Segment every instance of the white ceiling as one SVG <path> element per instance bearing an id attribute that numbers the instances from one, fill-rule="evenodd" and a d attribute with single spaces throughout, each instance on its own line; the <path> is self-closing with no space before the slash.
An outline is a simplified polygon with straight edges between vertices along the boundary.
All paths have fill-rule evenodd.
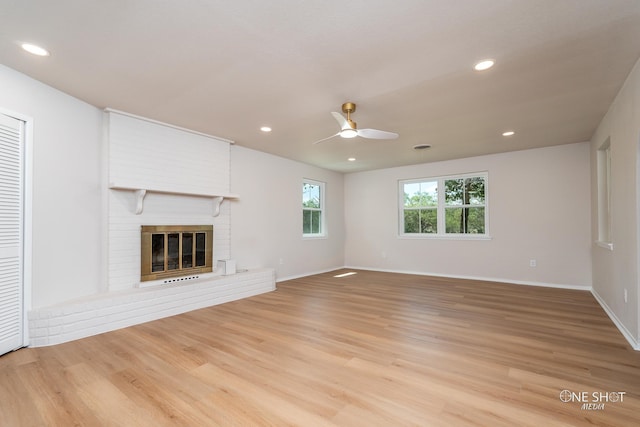
<path id="1" fill-rule="evenodd" d="M 230 0 L 1 0 L 0 5 L 0 62 L 100 108 L 108 107 L 237 141 L 239 145 L 342 172 L 374 169 L 584 141 L 590 138 L 640 54 L 640 0 L 322 0 Z M 399 132 L 400 138 L 390 141 L 336 138 L 314 146 L 312 142 L 338 132 L 338 124 L 330 114 L 348 100 L 359 105 L 353 117 L 360 127 Z M 21 42 L 34 42 L 49 49 L 52 55 L 41 59 L 19 49 Z M 474 62 L 493 57 L 497 65 L 482 73 L 472 70 Z M 432 144 L 432 149 L 416 151 L 414 144 Z M 258 131 L 263 124 L 274 128 L 270 135 Z M 500 134 L 512 128 L 517 134 L 507 139 Z"/>

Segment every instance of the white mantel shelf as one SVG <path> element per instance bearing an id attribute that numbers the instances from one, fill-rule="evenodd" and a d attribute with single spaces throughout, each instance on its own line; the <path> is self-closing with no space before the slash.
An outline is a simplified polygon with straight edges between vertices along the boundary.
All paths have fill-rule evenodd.
<path id="1" fill-rule="evenodd" d="M 214 204 L 212 216 L 217 217 L 220 212 L 220 206 L 225 199 L 236 199 L 240 196 L 233 194 L 219 194 L 184 191 L 176 191 L 151 188 L 138 188 L 111 183 L 108 188 L 115 190 L 129 191 L 133 192 L 136 198 L 136 207 L 135 214 L 138 215 L 142 214 L 144 207 L 144 198 L 148 192 L 164 194 L 184 195 L 198 197 L 211 198 Z"/>

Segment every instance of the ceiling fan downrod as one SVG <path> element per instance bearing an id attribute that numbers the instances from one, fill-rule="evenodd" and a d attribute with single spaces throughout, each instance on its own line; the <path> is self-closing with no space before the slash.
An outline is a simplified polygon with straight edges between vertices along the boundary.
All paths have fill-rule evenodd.
<path id="1" fill-rule="evenodd" d="M 357 129 L 357 123 L 351 120 L 350 118 L 350 114 L 356 111 L 356 104 L 351 102 L 347 102 L 343 104 L 342 105 L 342 109 L 343 113 L 347 114 L 347 121 L 351 128 L 353 129 Z"/>

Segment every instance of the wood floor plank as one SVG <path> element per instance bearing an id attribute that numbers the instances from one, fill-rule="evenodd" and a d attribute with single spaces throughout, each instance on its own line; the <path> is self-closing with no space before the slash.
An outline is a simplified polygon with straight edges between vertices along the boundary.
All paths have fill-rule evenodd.
<path id="1" fill-rule="evenodd" d="M 357 274 L 341 278 L 333 277 L 342 270 L 278 283 L 277 291 L 51 347 L 23 349 L 0 357 L 0 425 L 7 426 L 225 426 L 580 426 L 623 427 L 640 425 L 640 352 L 633 351 L 589 292 L 432 277 L 354 270 Z M 587 408 L 574 397 L 584 392 L 592 404 L 592 392 L 613 399 L 596 408 Z M 561 401 L 563 390 L 575 393 L 570 401 Z"/>
<path id="2" fill-rule="evenodd" d="M 45 420 L 41 417 L 40 412 L 37 406 L 37 402 L 32 399 L 33 393 L 25 387 L 18 374 L 15 370 L 3 369 L 0 378 L 0 409 L 0 425 L 5 426 L 14 426 L 25 425 L 36 426 L 45 424 Z"/>
<path id="3" fill-rule="evenodd" d="M 61 425 L 70 419 L 79 420 L 83 423 L 97 423 L 97 419 L 92 411 L 79 397 L 76 393 L 70 392 L 67 386 L 69 380 L 68 371 L 55 358 L 44 357 L 35 362 L 22 366 L 18 373 L 22 382 L 29 392 L 29 396 L 32 400 L 43 421 L 43 425 Z"/>

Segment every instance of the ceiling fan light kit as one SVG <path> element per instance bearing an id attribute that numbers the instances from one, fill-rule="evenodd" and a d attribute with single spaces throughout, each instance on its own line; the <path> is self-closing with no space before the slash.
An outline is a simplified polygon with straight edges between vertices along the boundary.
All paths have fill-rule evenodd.
<path id="1" fill-rule="evenodd" d="M 347 102 L 342 105 L 342 112 L 347 115 L 346 119 L 341 113 L 333 112 L 331 113 L 339 124 L 341 129 L 338 133 L 314 142 L 316 144 L 327 140 L 337 136 L 344 138 L 353 138 L 357 136 L 369 139 L 395 139 L 399 136 L 397 133 L 373 129 L 357 129 L 357 123 L 351 120 L 351 114 L 355 112 L 356 108 L 356 104 L 351 102 Z"/>
<path id="2" fill-rule="evenodd" d="M 340 136 L 343 138 L 353 138 L 357 136 L 358 136 L 358 132 L 354 129 L 345 129 L 340 132 Z"/>

